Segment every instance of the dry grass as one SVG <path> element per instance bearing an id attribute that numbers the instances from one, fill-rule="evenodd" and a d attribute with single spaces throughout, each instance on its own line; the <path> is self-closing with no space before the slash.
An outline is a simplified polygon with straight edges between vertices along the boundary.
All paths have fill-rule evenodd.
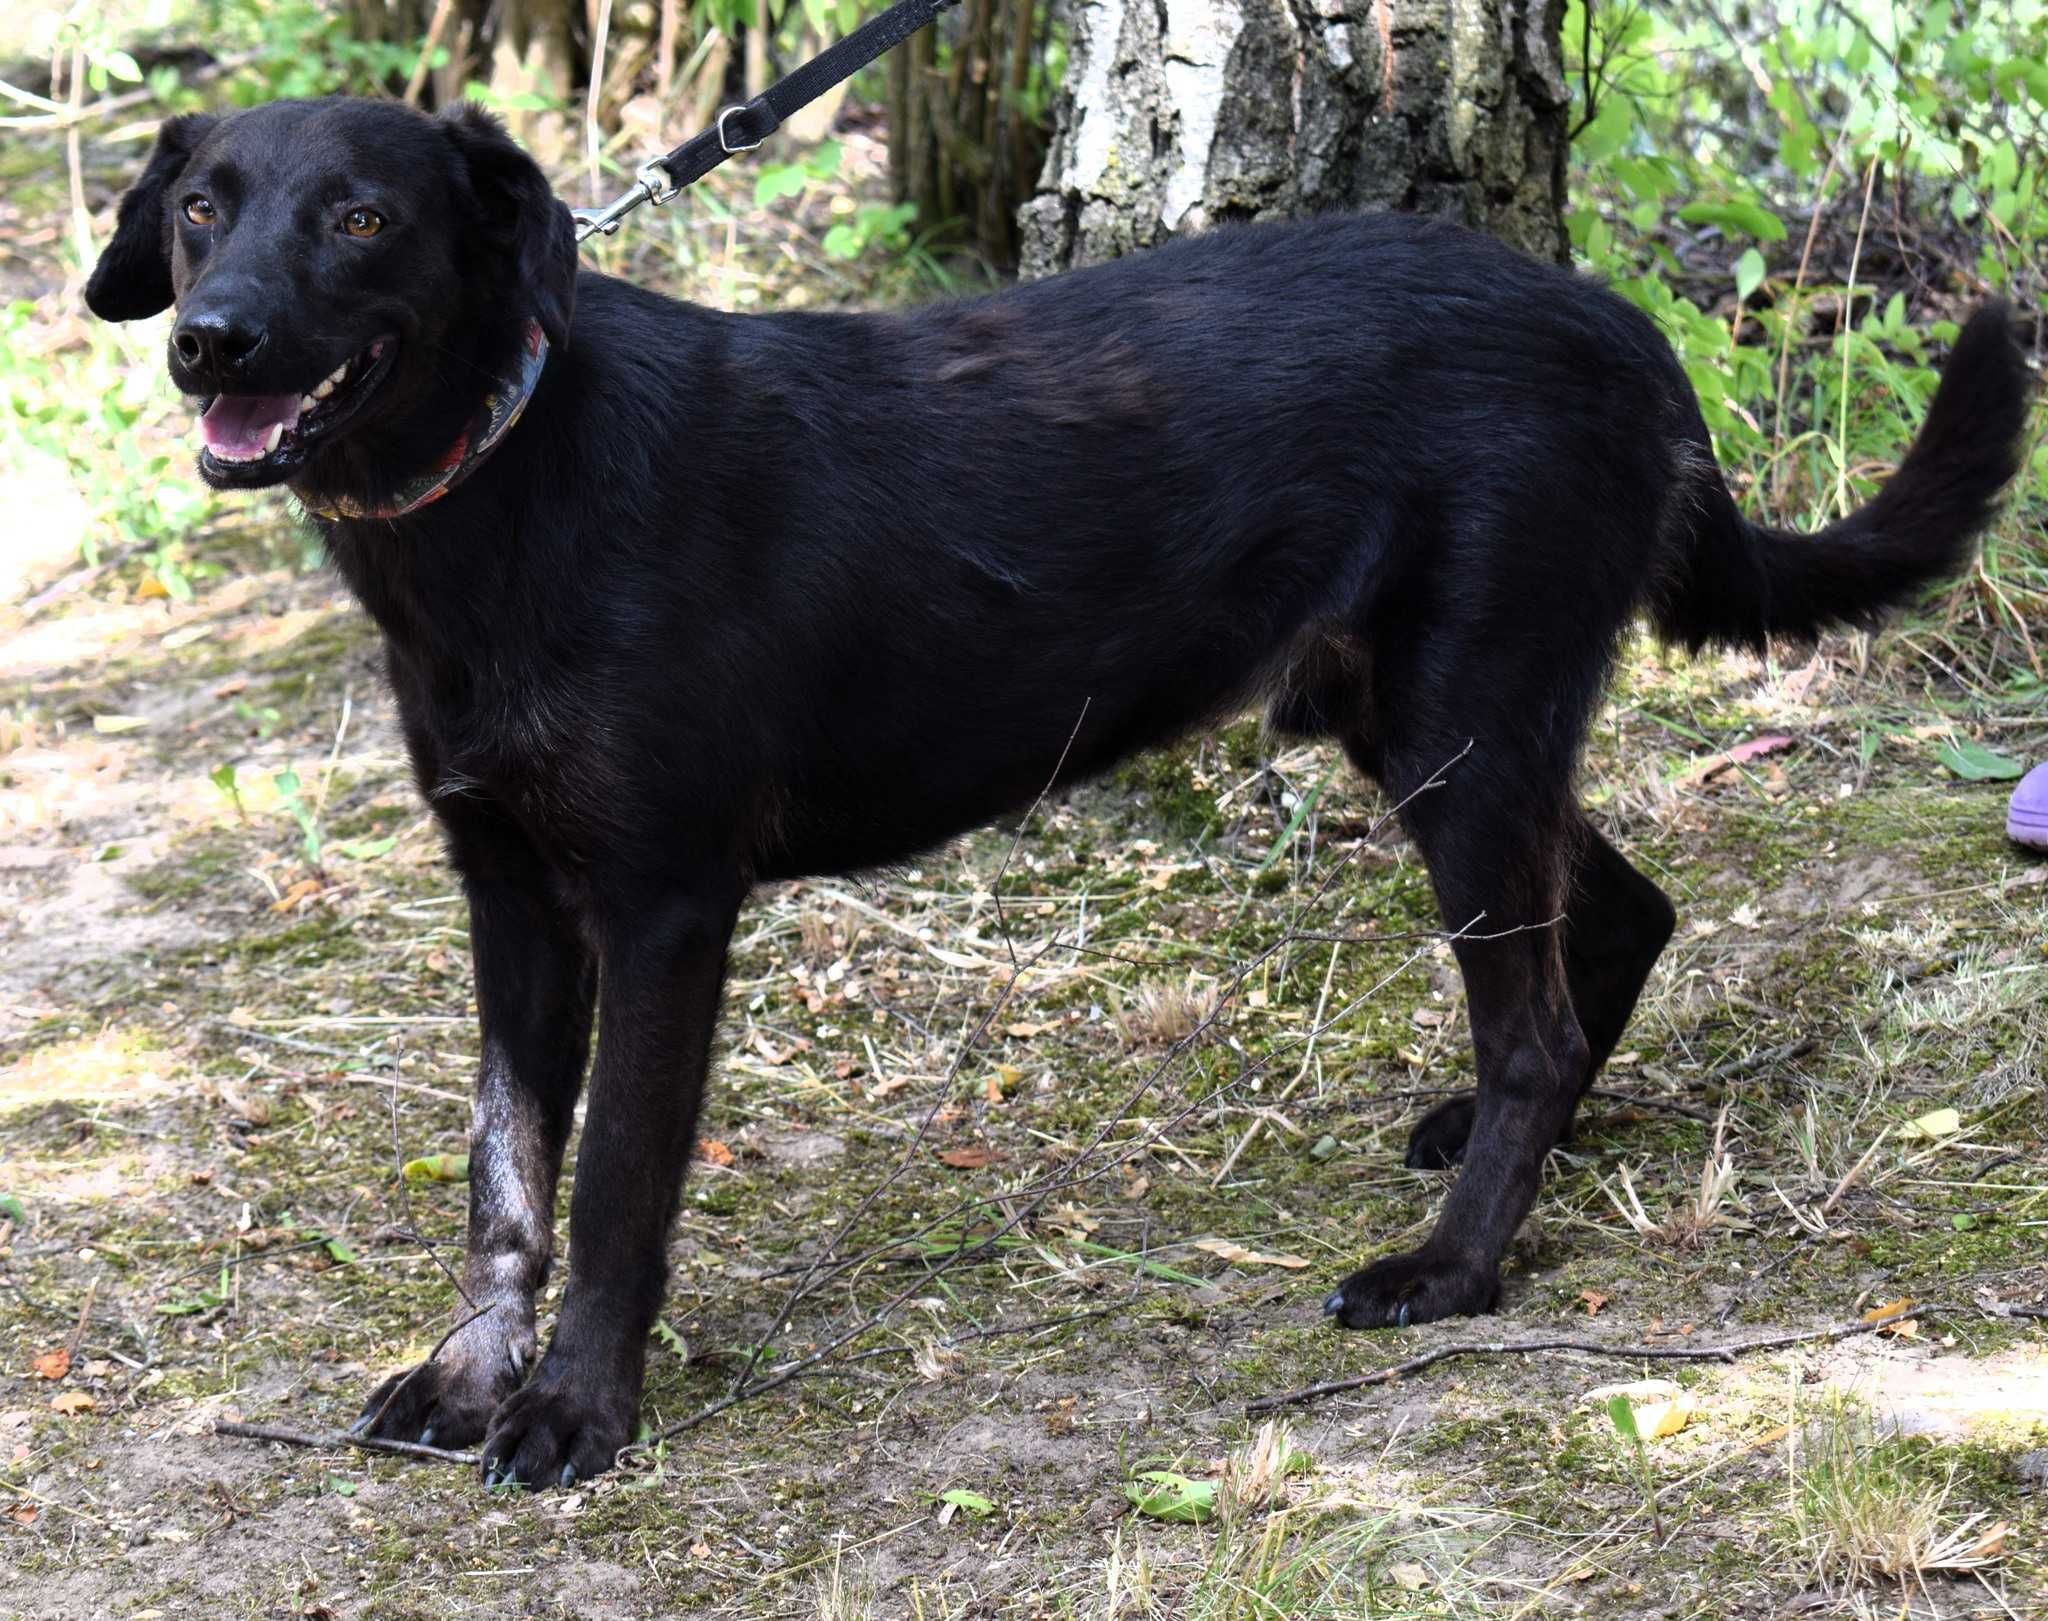
<path id="1" fill-rule="evenodd" d="M 1662 1221 L 1653 1220 L 1644 1209 L 1631 1168 L 1617 1164 L 1614 1182 L 1599 1178 L 1599 1185 L 1620 1218 L 1636 1233 L 1685 1249 L 1698 1249 L 1713 1231 L 1747 1225 L 1735 1193 L 1739 1173 L 1726 1145 L 1728 1109 L 1725 1104 L 1716 1119 L 1713 1138 L 1690 1200 L 1674 1205 Z"/>
<path id="2" fill-rule="evenodd" d="M 1817 1580 L 1834 1591 L 1884 1581 L 1924 1590 L 1929 1575 L 1975 1574 L 1998 1566 L 2007 1556 L 2012 1526 L 1982 1510 L 1959 1515 L 1949 1507 L 1958 1483 L 1954 1460 L 1937 1467 L 1918 1457 L 1908 1443 L 1879 1433 L 1869 1420 L 1843 1404 L 1806 1425 L 1788 1456 L 1791 1538 Z"/>
<path id="3" fill-rule="evenodd" d="M 1168 1049 L 1187 1039 L 1215 1013 L 1219 993 L 1216 981 L 1191 974 L 1184 980 L 1155 979 L 1142 982 L 1122 999 L 1116 1013 L 1117 1027 L 1128 1047 Z"/>

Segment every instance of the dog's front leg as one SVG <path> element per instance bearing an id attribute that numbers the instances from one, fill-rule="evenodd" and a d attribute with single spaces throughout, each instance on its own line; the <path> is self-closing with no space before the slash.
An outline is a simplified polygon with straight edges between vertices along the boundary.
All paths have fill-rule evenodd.
<path id="1" fill-rule="evenodd" d="M 594 957 L 546 889 L 544 878 L 520 847 L 457 833 L 454 838 L 457 862 L 465 869 L 482 1043 L 471 1130 L 468 1241 L 454 1331 L 432 1360 L 387 1380 L 372 1393 L 356 1425 L 364 1433 L 454 1448 L 471 1446 L 483 1437 L 491 1414 L 532 1369 L 536 1359 L 534 1300 L 551 1264 L 556 1184 L 588 1053 L 596 975 Z"/>
<path id="2" fill-rule="evenodd" d="M 618 905 L 599 920 L 603 1012 L 572 1196 L 569 1276 L 554 1336 L 531 1381 L 494 1412 L 483 1447 L 485 1481 L 513 1480 L 537 1487 L 587 1478 L 611 1467 L 617 1450 L 634 1434 L 648 1341 L 666 1282 L 665 1242 L 693 1139 L 740 885 L 732 883 L 695 885 L 688 896 Z"/>

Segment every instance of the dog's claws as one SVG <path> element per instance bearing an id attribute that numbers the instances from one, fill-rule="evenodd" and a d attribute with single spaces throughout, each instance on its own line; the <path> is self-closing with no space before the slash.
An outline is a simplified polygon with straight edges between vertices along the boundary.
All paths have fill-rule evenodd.
<path id="1" fill-rule="evenodd" d="M 1410 1304 L 1404 1300 L 1399 1309 L 1396 1321 L 1396 1326 L 1402 1328 L 1408 1327 L 1410 1322 Z"/>
<path id="2" fill-rule="evenodd" d="M 1344 1306 L 1344 1295 L 1341 1288 L 1330 1293 L 1322 1304 L 1322 1314 L 1326 1317 L 1336 1316 L 1341 1312 Z"/>
<path id="3" fill-rule="evenodd" d="M 419 1435 L 418 1444 L 424 1446 L 432 1446 L 434 1442 L 435 1428 L 429 1424 Z"/>
<path id="4" fill-rule="evenodd" d="M 559 1483 L 564 1488 L 573 1486 L 576 1480 L 576 1472 L 573 1464 L 565 1464 L 560 1472 Z"/>

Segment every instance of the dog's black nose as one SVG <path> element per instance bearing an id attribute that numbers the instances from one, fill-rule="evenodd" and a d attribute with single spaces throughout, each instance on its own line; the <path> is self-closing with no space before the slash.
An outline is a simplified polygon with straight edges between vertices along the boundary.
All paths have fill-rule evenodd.
<path id="1" fill-rule="evenodd" d="M 267 333 L 258 322 L 224 310 L 202 308 L 182 314 L 172 333 L 172 344 L 181 361 L 195 372 L 213 381 L 227 381 L 246 368 L 266 340 Z"/>

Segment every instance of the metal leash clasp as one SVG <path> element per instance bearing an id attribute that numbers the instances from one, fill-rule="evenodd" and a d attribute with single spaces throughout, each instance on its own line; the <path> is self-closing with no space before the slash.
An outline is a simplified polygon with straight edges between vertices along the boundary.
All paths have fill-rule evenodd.
<path id="1" fill-rule="evenodd" d="M 634 187 L 603 208 L 579 208 L 570 210 L 575 221 L 575 239 L 579 244 L 594 234 L 615 234 L 625 216 L 647 202 L 659 206 L 671 200 L 680 190 L 660 160 L 651 160 L 636 171 Z"/>

